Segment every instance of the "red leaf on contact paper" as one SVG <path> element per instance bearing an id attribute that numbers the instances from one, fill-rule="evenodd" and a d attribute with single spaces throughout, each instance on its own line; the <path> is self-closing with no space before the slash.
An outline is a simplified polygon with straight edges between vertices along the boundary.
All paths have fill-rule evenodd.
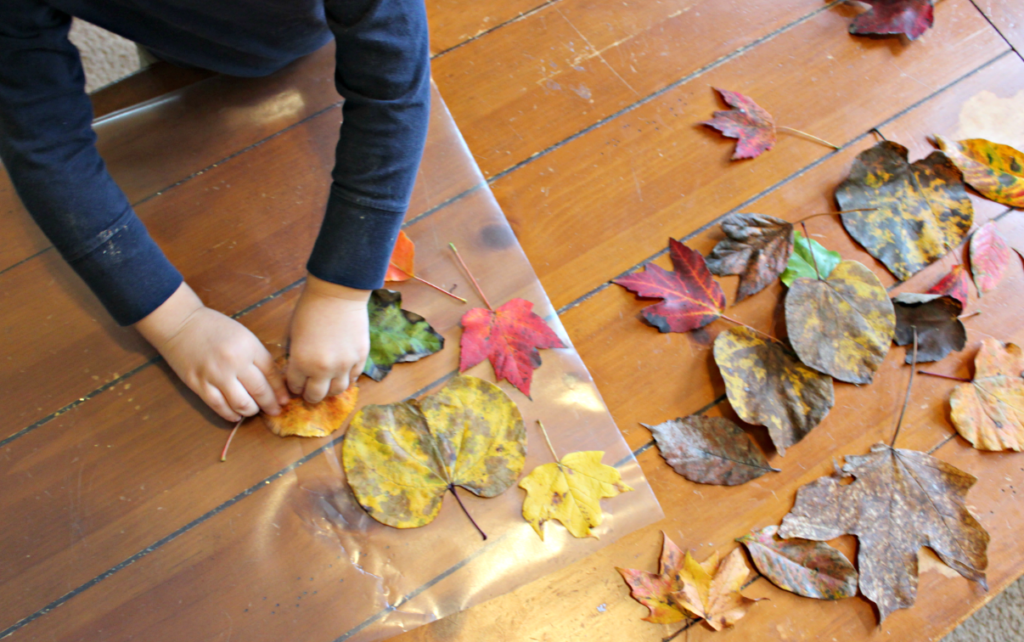
<path id="1" fill-rule="evenodd" d="M 1009 264 L 1011 255 L 1010 250 L 998 232 L 996 225 L 990 221 L 984 225 L 973 234 L 970 241 L 970 252 L 971 270 L 980 295 L 993 289 L 1002 277 Z"/>
<path id="2" fill-rule="evenodd" d="M 851 34 L 870 35 L 904 34 L 911 40 L 916 39 L 934 25 L 934 10 L 932 0 L 860 0 L 873 8 L 854 19 L 849 29 Z"/>
<path id="3" fill-rule="evenodd" d="M 493 311 L 483 308 L 470 309 L 460 320 L 464 330 L 460 343 L 460 372 L 464 372 L 487 358 L 492 365 L 497 379 L 504 379 L 529 397 L 533 370 L 542 365 L 538 349 L 566 347 L 556 334 L 539 316 L 532 312 L 533 303 L 519 298 L 514 298 Z"/>
<path id="4" fill-rule="evenodd" d="M 771 114 L 759 106 L 750 98 L 740 93 L 716 88 L 725 102 L 735 109 L 714 112 L 713 119 L 702 123 L 718 130 L 726 137 L 737 138 L 738 142 L 732 158 L 734 160 L 754 158 L 771 149 L 776 141 L 776 133 L 775 124 Z"/>
<path id="5" fill-rule="evenodd" d="M 927 292 L 927 294 L 947 295 L 957 300 L 966 308 L 968 301 L 968 288 L 970 281 L 967 271 L 962 264 L 958 264 L 953 267 L 951 271 L 946 275 Z"/>
<path id="6" fill-rule="evenodd" d="M 647 321 L 662 332 L 685 332 L 705 326 L 720 316 L 725 306 L 725 298 L 722 289 L 712 277 L 701 254 L 670 238 L 669 242 L 670 256 L 675 270 L 670 272 L 654 264 L 648 264 L 643 273 L 634 273 L 612 281 L 645 298 L 663 298 L 662 302 L 645 308 L 641 313 Z"/>

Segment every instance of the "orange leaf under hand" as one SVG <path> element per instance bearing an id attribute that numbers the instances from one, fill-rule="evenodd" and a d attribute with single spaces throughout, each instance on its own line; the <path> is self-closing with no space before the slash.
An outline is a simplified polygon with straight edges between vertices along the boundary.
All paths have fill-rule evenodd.
<path id="1" fill-rule="evenodd" d="M 387 272 L 385 276 L 385 281 L 396 282 L 406 281 L 414 277 L 414 264 L 415 246 L 413 242 L 404 231 L 400 231 L 392 254 L 390 260 L 390 264 Z"/>

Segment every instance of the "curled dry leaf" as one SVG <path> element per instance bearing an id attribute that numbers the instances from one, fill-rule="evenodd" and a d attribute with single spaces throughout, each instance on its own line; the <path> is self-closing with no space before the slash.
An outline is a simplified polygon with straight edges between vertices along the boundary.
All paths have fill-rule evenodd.
<path id="1" fill-rule="evenodd" d="M 749 569 L 744 558 L 741 548 L 736 548 L 719 563 L 717 552 L 700 565 L 687 553 L 680 574 L 684 588 L 672 595 L 672 599 L 681 607 L 696 617 L 705 620 L 714 630 L 719 631 L 726 627 L 731 626 L 745 615 L 751 604 L 759 600 L 748 598 L 739 593 L 749 574 Z"/>
<path id="2" fill-rule="evenodd" d="M 359 391 L 358 386 L 354 385 L 340 395 L 327 397 L 318 404 L 310 404 L 301 398 L 293 398 L 282 407 L 281 413 L 277 416 L 272 416 L 262 413 L 263 420 L 270 431 L 279 436 L 320 437 L 329 435 L 340 428 L 357 405 Z"/>
<path id="3" fill-rule="evenodd" d="M 950 396 L 951 419 L 958 432 L 976 448 L 984 450 L 1024 450 L 1024 354 L 1018 346 L 1012 343 L 1005 346 L 995 339 L 985 338 L 975 359 L 975 376 L 972 382 L 958 385 Z"/>
<path id="4" fill-rule="evenodd" d="M 784 455 L 786 448 L 798 442 L 825 418 L 834 403 L 833 379 L 803 365 L 792 352 L 779 342 L 765 339 L 746 327 L 733 327 L 719 334 L 714 343 L 714 358 L 722 373 L 729 401 L 741 419 L 749 423 L 766 426 L 770 436 L 780 455 Z"/>
<path id="5" fill-rule="evenodd" d="M 990 221 L 972 234 L 970 241 L 970 255 L 971 269 L 976 286 L 980 295 L 993 289 L 1005 273 L 1011 259 L 1011 251 L 999 233 L 994 222 Z"/>
<path id="6" fill-rule="evenodd" d="M 662 302 L 645 308 L 642 312 L 644 319 L 662 332 L 685 332 L 705 326 L 719 317 L 725 307 L 725 298 L 720 286 L 711 276 L 704 259 L 700 254 L 674 239 L 669 238 L 670 255 L 675 271 L 670 272 L 652 263 L 647 265 L 644 272 L 631 274 L 612 281 L 645 298 L 662 298 Z"/>
<path id="7" fill-rule="evenodd" d="M 672 600 L 671 595 L 683 589 L 683 581 L 681 575 L 684 562 L 684 555 L 677 545 L 663 532 L 663 547 L 659 562 L 659 570 L 657 574 L 645 571 L 615 567 L 630 588 L 632 597 L 649 609 L 649 615 L 643 619 L 650 622 L 663 624 L 679 622 L 687 619 L 686 613 Z"/>
<path id="8" fill-rule="evenodd" d="M 730 275 L 740 275 L 737 302 L 760 291 L 777 278 L 786 268 L 792 252 L 794 234 L 793 225 L 783 220 L 767 215 L 739 213 L 731 216 L 721 223 L 721 227 L 727 238 L 718 243 L 707 258 L 707 266 L 711 273 L 719 276 Z"/>
<path id="9" fill-rule="evenodd" d="M 812 368 L 841 380 L 853 383 L 869 383 L 889 350 L 895 326 L 895 317 L 892 303 L 877 277 L 865 266 L 855 261 L 845 260 L 840 263 L 826 280 L 798 279 L 791 287 L 785 301 L 786 319 L 790 340 L 801 361 Z"/>
<path id="10" fill-rule="evenodd" d="M 401 293 L 386 289 L 379 289 L 372 292 L 368 305 L 370 344 L 370 351 L 364 369 L 364 374 L 376 381 L 380 381 L 389 374 L 395 363 L 413 362 L 440 351 L 444 344 L 444 338 L 432 328 L 424 318 L 416 313 L 401 309 Z"/>
<path id="11" fill-rule="evenodd" d="M 972 139 L 957 141 L 951 141 L 935 135 L 936 143 L 963 172 L 964 181 L 985 197 L 997 202 L 1019 208 L 1024 207 L 1024 153 L 1012 147 L 982 139 Z"/>
<path id="12" fill-rule="evenodd" d="M 849 560 L 839 551 L 828 544 L 799 538 L 783 539 L 777 536 L 778 527 L 773 525 L 744 536 L 737 540 L 745 545 L 758 571 L 780 588 L 805 597 L 833 600 L 854 596 L 857 592 L 858 574 Z"/>
<path id="13" fill-rule="evenodd" d="M 896 317 L 895 342 L 899 346 L 913 345 L 913 335 L 915 326 L 918 340 L 917 362 L 940 361 L 951 352 L 963 350 L 966 342 L 966 330 L 959 318 L 963 309 L 961 303 L 953 297 L 931 294 L 903 293 L 892 298 Z M 905 363 L 912 363 L 912 353 L 908 350 Z"/>
<path id="14" fill-rule="evenodd" d="M 945 276 L 926 293 L 950 296 L 960 302 L 962 307 L 966 307 L 968 302 L 968 288 L 970 281 L 967 271 L 963 264 L 958 264 L 953 267 L 949 273 Z"/>
<path id="15" fill-rule="evenodd" d="M 355 415 L 344 440 L 343 463 L 348 481 L 359 504 L 377 521 L 399 528 L 414 528 L 430 523 L 439 514 L 444 494 L 460 486 L 481 497 L 493 497 L 503 492 L 515 482 L 525 463 L 526 433 L 519 410 L 509 397 L 496 385 L 471 376 L 455 376 L 438 392 L 423 399 L 387 405 L 368 405 Z"/>
<path id="16" fill-rule="evenodd" d="M 486 359 L 490 361 L 498 380 L 505 379 L 524 394 L 529 397 L 533 371 L 542 364 L 538 349 L 561 348 L 567 347 L 542 318 L 532 312 L 533 303 L 520 298 L 513 298 L 494 311 L 483 308 L 470 309 L 460 320 L 464 331 L 460 341 L 460 372 L 464 372 Z"/>
<path id="17" fill-rule="evenodd" d="M 841 255 L 837 252 L 827 249 L 814 239 L 805 238 L 800 232 L 796 230 L 794 250 L 781 277 L 783 284 L 790 287 L 797 278 L 827 278 L 835 268 L 842 260 Z"/>
<path id="18" fill-rule="evenodd" d="M 560 521 L 573 536 L 579 538 L 592 536 L 591 528 L 600 525 L 602 518 L 600 499 L 613 497 L 633 489 L 621 481 L 621 476 L 618 470 L 601 462 L 604 452 L 600 451 L 583 451 L 566 454 L 559 462 L 544 464 L 537 467 L 518 484 L 526 493 L 522 513 L 524 518 L 544 540 L 543 522 L 553 519 Z"/>
<path id="19" fill-rule="evenodd" d="M 855 18 L 849 29 L 850 33 L 860 35 L 904 35 L 911 40 L 918 38 L 933 26 L 934 18 L 933 0 L 860 0 L 866 4 L 870 5 L 871 9 Z"/>
<path id="20" fill-rule="evenodd" d="M 964 188 L 959 169 L 944 155 L 938 151 L 912 164 L 908 163 L 908 149 L 890 141 L 883 141 L 856 156 L 848 178 L 837 188 L 836 198 L 842 210 L 874 207 L 874 211 L 842 214 L 843 224 L 851 236 L 901 280 L 905 280 L 958 245 L 965 239 L 973 221 L 973 208 Z"/>
<path id="21" fill-rule="evenodd" d="M 753 158 L 771 149 L 776 141 L 776 131 L 774 121 L 770 113 L 763 109 L 748 97 L 740 93 L 716 88 L 724 101 L 734 109 L 714 112 L 712 120 L 701 123 L 718 130 L 726 137 L 739 139 L 732 160 Z"/>
<path id="22" fill-rule="evenodd" d="M 414 276 L 414 266 L 415 246 L 413 242 L 402 229 L 399 233 L 393 252 L 390 259 L 390 264 L 385 276 L 385 281 L 392 282 L 399 282 L 408 280 Z"/>
<path id="23" fill-rule="evenodd" d="M 968 579 L 984 583 L 989 535 L 965 506 L 966 493 L 977 479 L 951 465 L 921 452 L 898 449 L 880 443 L 874 445 L 867 456 L 847 456 L 842 472 L 855 479 L 849 484 L 839 475 L 823 477 L 800 488 L 793 509 L 783 520 L 779 535 L 786 538 L 798 537 L 824 542 L 845 534 L 857 535 L 859 541 L 858 566 L 860 573 L 859 586 L 862 593 L 878 606 L 882 621 L 895 610 L 912 606 L 916 596 L 918 572 L 918 549 L 927 545 L 949 566 Z"/>
<path id="24" fill-rule="evenodd" d="M 702 417 L 692 416 L 668 421 L 654 426 L 646 426 L 652 433 L 662 456 L 673 469 L 688 480 L 699 483 L 732 486 L 742 484 L 759 477 L 770 471 L 779 472 L 770 466 L 766 458 L 747 433 L 730 420 L 720 417 Z"/>

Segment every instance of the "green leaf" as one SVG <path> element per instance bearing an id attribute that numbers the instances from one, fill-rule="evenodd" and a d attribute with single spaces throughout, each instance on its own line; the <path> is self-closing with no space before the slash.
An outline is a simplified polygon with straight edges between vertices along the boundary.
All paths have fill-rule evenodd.
<path id="1" fill-rule="evenodd" d="M 820 272 L 820 279 L 826 279 L 837 265 L 841 262 L 842 258 L 838 252 L 829 250 L 813 239 L 807 239 L 800 232 L 795 231 L 794 250 L 790 256 L 786 269 L 781 276 L 782 282 L 789 288 L 797 278 L 817 278 Z M 817 263 L 817 273 L 815 269 L 815 259 Z"/>
<path id="2" fill-rule="evenodd" d="M 400 308 L 402 295 L 398 292 L 384 289 L 377 289 L 372 292 L 368 305 L 370 344 L 370 351 L 363 372 L 372 379 L 379 382 L 390 372 L 394 364 L 412 362 L 440 351 L 444 345 L 444 338 L 433 329 L 422 316 Z"/>

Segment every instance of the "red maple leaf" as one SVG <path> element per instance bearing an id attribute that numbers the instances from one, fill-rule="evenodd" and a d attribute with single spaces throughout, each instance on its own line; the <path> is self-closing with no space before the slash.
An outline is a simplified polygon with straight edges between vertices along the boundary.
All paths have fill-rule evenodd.
<path id="1" fill-rule="evenodd" d="M 932 0 L 860 0 L 871 5 L 871 9 L 854 19 L 849 29 L 850 33 L 871 35 L 904 34 L 911 40 L 916 39 L 933 26 L 934 13 Z"/>
<path id="2" fill-rule="evenodd" d="M 731 110 L 714 112 L 713 119 L 701 123 L 719 130 L 724 136 L 739 139 L 732 160 L 754 158 L 766 151 L 770 150 L 776 141 L 775 123 L 771 115 L 748 97 L 742 94 L 716 88 L 725 102 L 735 108 Z"/>
<path id="3" fill-rule="evenodd" d="M 483 308 L 470 309 L 460 320 L 464 330 L 460 343 L 460 372 L 464 372 L 487 358 L 494 369 L 496 378 L 506 380 L 529 397 L 533 370 L 542 365 L 538 349 L 566 347 L 556 334 L 539 316 L 532 312 L 533 303 L 520 298 L 514 298 L 493 311 Z"/>
<path id="4" fill-rule="evenodd" d="M 645 319 L 662 332 L 685 332 L 705 326 L 720 316 L 725 306 L 725 298 L 722 289 L 712 277 L 701 254 L 670 237 L 669 243 L 670 255 L 675 270 L 670 272 L 654 264 L 649 264 L 643 273 L 630 274 L 612 281 L 645 298 L 663 298 L 662 302 L 645 308 L 642 312 Z"/>
<path id="5" fill-rule="evenodd" d="M 965 309 L 968 302 L 968 285 L 970 281 L 967 271 L 962 264 L 958 264 L 953 267 L 949 273 L 945 276 L 926 293 L 931 294 L 948 295 L 960 302 Z"/>

